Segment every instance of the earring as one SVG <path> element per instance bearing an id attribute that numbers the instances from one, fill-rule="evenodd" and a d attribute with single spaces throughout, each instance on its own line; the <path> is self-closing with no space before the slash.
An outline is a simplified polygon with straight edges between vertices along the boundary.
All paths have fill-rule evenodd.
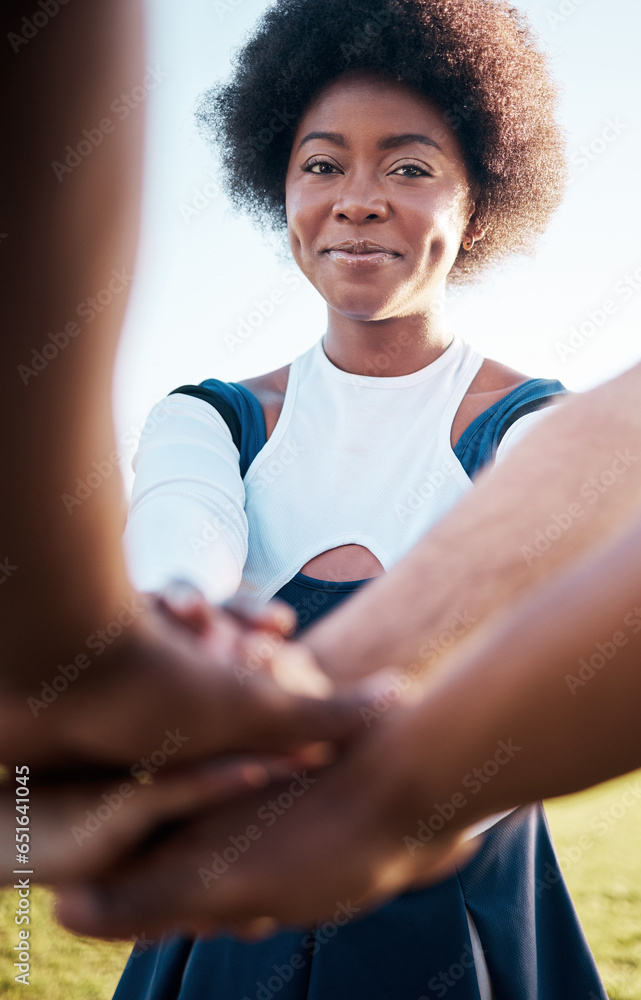
<path id="1" fill-rule="evenodd" d="M 463 249 L 467 251 L 471 251 L 473 249 L 475 242 L 474 236 L 468 236 L 463 240 L 462 245 Z"/>

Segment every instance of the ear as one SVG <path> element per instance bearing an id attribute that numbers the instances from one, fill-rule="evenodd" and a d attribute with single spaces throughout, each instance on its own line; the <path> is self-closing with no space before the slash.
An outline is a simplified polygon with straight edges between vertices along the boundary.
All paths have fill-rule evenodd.
<path id="1" fill-rule="evenodd" d="M 472 209 L 472 213 L 464 230 L 463 238 L 466 239 L 472 238 L 474 242 L 478 242 L 484 238 L 486 231 L 480 223 L 476 214 L 475 206 L 473 204 Z"/>

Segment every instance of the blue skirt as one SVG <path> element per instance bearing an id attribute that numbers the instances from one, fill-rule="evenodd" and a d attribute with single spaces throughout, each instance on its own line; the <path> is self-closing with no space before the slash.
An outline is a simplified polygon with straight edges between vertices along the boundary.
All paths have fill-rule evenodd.
<path id="1" fill-rule="evenodd" d="M 134 947 L 113 1000 L 348 1000 L 425 1000 L 447 996 L 449 1000 L 480 1000 L 466 913 L 466 907 L 476 924 L 497 1000 L 608 1000 L 571 901 L 555 855 L 542 807 L 537 804 L 515 810 L 483 835 L 483 845 L 473 860 L 448 880 L 429 888 L 407 892 L 363 917 L 353 901 L 339 903 L 333 918 L 307 931 L 284 932 L 257 943 L 240 942 L 228 936 L 191 939 L 171 937 L 151 946 L 145 939 Z"/>

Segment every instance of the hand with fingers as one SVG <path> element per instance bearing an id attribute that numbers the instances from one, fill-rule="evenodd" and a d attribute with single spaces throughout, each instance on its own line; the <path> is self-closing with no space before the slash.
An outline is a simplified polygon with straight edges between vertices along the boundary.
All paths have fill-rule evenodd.
<path id="1" fill-rule="evenodd" d="M 296 770 L 325 765 L 359 727 L 358 700 L 334 697 L 332 685 L 302 645 L 286 640 L 296 621 L 286 605 L 255 606 L 249 602 L 231 602 L 225 609 L 209 606 L 198 590 L 178 581 L 157 597 L 145 597 L 145 623 L 135 640 L 113 652 L 114 689 L 105 670 L 93 691 L 79 684 L 59 698 L 41 724 L 50 742 L 46 759 L 36 756 L 31 768 L 30 860 L 39 881 L 63 886 L 68 880 L 111 878 L 117 866 L 143 854 L 143 844 L 156 842 L 170 829 L 179 830 L 228 801 L 290 777 Z M 15 818 L 11 791 L 0 788 L 0 832 L 7 827 L 0 867 L 4 881 L 10 881 L 13 862 L 10 833 Z M 174 920 L 171 903 L 159 916 L 163 926 Z"/>
<path id="2" fill-rule="evenodd" d="M 129 768 L 132 762 L 161 746 L 169 733 L 179 733 L 179 750 L 172 758 L 172 765 L 234 751 L 287 752 L 313 742 L 345 740 L 360 726 L 359 701 L 356 693 L 338 693 L 303 645 L 285 640 L 294 623 L 284 606 L 257 610 L 240 605 L 233 610 L 209 607 L 195 589 L 180 583 L 160 597 L 138 595 L 139 613 L 134 623 L 103 653 L 100 662 L 78 676 L 56 700 L 34 713 L 25 692 L 5 690 L 0 706 L 0 760 L 41 767 L 69 767 L 77 764 Z"/>
<path id="3" fill-rule="evenodd" d="M 295 761 L 277 755 L 251 758 L 238 755 L 206 764 L 193 764 L 171 770 L 154 778 L 147 772 L 139 773 L 138 779 L 72 779 L 70 774 L 29 775 L 29 823 L 27 827 L 29 864 L 40 882 L 62 884 L 69 879 L 88 878 L 104 873 L 162 825 L 256 789 L 288 773 Z M 15 865 L 12 833 L 15 822 L 15 797 L 8 781 L 0 791 L 0 870 L 7 882 Z"/>
<path id="4" fill-rule="evenodd" d="M 416 819 L 430 795 L 409 741 L 402 738 L 412 706 L 401 701 L 393 706 L 373 729 L 364 731 L 324 770 L 297 769 L 284 779 L 201 813 L 133 858 L 127 858 L 106 877 L 73 881 L 64 887 L 58 901 L 58 919 L 71 930 L 100 937 L 124 937 L 143 932 L 154 935 L 166 929 L 164 915 L 171 912 L 173 928 L 184 934 L 229 932 L 249 938 L 268 935 L 283 927 L 304 926 L 331 918 L 340 902 L 358 916 L 406 889 L 443 878 L 452 872 L 452 864 L 466 860 L 471 850 L 459 828 L 444 832 L 423 852 L 409 852 L 403 837 L 415 831 Z"/>

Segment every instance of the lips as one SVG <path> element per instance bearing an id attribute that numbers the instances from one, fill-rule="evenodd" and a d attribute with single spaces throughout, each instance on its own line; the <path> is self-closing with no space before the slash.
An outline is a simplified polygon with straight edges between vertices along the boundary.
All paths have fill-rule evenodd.
<path id="1" fill-rule="evenodd" d="M 400 258 L 400 254 L 393 250 L 368 240 L 357 240 L 353 239 L 344 241 L 324 251 L 332 262 L 343 267 L 348 267 L 354 270 L 359 270 L 379 267 Z"/>
<path id="2" fill-rule="evenodd" d="M 352 239 L 344 241 L 329 248 L 324 252 L 341 251 L 356 255 L 360 255 L 374 253 L 383 253 L 395 256 L 400 256 L 397 252 L 389 248 L 368 240 L 361 240 Z"/>

